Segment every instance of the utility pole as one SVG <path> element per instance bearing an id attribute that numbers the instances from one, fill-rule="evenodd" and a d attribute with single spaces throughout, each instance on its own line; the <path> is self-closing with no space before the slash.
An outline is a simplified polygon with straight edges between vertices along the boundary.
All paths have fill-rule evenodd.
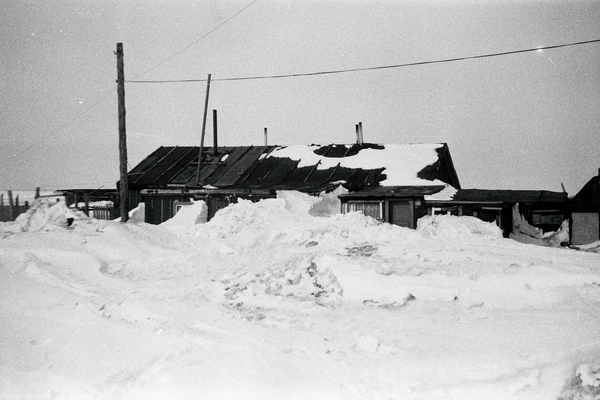
<path id="1" fill-rule="evenodd" d="M 117 58 L 117 67 L 118 77 L 117 81 L 118 85 L 118 106 L 119 128 L 119 149 L 120 183 L 120 210 L 121 222 L 128 222 L 128 210 L 129 194 L 128 187 L 127 164 L 126 126 L 125 93 L 124 76 L 123 43 L 117 43 L 117 48 L 116 52 Z"/>
<path id="2" fill-rule="evenodd" d="M 206 124 L 208 103 L 210 87 L 211 78 L 211 74 L 208 74 L 207 83 L 205 102 L 204 109 L 203 121 L 201 137 L 200 149 L 199 154 L 197 174 L 196 181 L 196 186 L 200 185 L 200 174 L 204 157 L 204 146 L 205 130 Z"/>

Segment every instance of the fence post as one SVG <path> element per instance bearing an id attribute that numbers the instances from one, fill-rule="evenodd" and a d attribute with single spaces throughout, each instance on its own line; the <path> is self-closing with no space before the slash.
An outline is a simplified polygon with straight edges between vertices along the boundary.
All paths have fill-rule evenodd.
<path id="1" fill-rule="evenodd" d="M 9 220 L 12 221 L 15 219 L 14 216 L 14 206 L 13 195 L 11 190 L 8 191 L 9 203 Z"/>
<path id="2" fill-rule="evenodd" d="M 38 199 L 40 196 L 40 187 L 36 187 L 35 195 L 35 199 Z"/>
<path id="3" fill-rule="evenodd" d="M 86 193 L 84 193 L 84 212 L 89 218 L 89 195 L 86 191 Z"/>

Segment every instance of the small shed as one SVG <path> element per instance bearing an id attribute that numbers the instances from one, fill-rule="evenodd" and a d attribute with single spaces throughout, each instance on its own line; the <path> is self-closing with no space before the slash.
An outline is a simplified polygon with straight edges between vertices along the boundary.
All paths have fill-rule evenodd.
<path id="1" fill-rule="evenodd" d="M 439 213 L 456 215 L 473 216 L 488 222 L 494 222 L 504 231 L 504 236 L 508 237 L 512 230 L 512 209 L 518 203 L 520 213 L 524 216 L 528 223 L 546 232 L 558 230 L 564 220 L 569 219 L 569 203 L 567 193 L 538 190 L 493 190 L 471 189 L 459 189 L 446 198 L 433 196 L 426 197 L 426 201 L 429 214 L 435 214 Z"/>
<path id="2" fill-rule="evenodd" d="M 597 176 L 595 176 L 588 181 L 577 194 L 570 199 L 571 211 L 571 243 L 575 245 L 580 245 L 592 243 L 600 240 L 600 168 Z"/>

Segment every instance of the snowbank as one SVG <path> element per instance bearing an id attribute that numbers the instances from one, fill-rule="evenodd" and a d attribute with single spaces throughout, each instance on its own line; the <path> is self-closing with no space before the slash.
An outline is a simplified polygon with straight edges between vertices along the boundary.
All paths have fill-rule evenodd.
<path id="1" fill-rule="evenodd" d="M 425 235 L 449 238 L 476 236 L 482 238 L 486 238 L 499 239 L 503 237 L 502 230 L 494 223 L 489 223 L 474 217 L 468 216 L 463 216 L 459 217 L 450 215 L 436 215 L 432 216 L 427 216 L 420 218 L 417 222 L 417 230 Z"/>
<path id="2" fill-rule="evenodd" d="M 597 254 L 569 249 L 528 246 L 500 237 L 497 227 L 470 218 L 441 216 L 422 219 L 417 231 L 381 223 L 357 213 L 314 218 L 312 201 L 299 194 L 285 193 L 278 198 L 255 203 L 241 201 L 222 210 L 208 223 L 195 223 L 204 206 L 197 202 L 166 226 L 78 219 L 68 228 L 63 225 L 68 208 L 40 205 L 32 211 L 26 231 L 24 223 L 0 224 L 0 230 L 13 229 L 0 239 L 0 324 L 2 328 L 0 374 L 0 398 L 125 399 L 279 399 L 283 398 L 348 399 L 566 399 L 599 397 L 600 273 Z"/>
<path id="3" fill-rule="evenodd" d="M 128 222 L 145 222 L 145 203 L 139 203 L 137 207 L 134 208 L 128 212 Z M 118 218 L 114 219 L 115 222 L 119 222 L 121 221 L 121 217 L 119 216 Z"/>
<path id="4" fill-rule="evenodd" d="M 570 239 L 569 230 L 569 221 L 567 220 L 563 221 L 558 231 L 545 233 L 540 229 L 529 224 L 525 217 L 519 213 L 519 204 L 517 203 L 513 208 L 512 212 L 513 228 L 509 237 L 514 240 L 524 243 L 552 247 L 559 247 L 564 244 L 569 243 Z"/>
<path id="5" fill-rule="evenodd" d="M 82 220 L 88 220 L 88 217 L 82 212 L 68 208 L 64 200 L 57 202 L 44 198 L 37 198 L 31 205 L 27 212 L 20 214 L 14 222 L 3 224 L 2 231 L 14 233 L 19 231 L 24 232 L 38 232 L 70 227 L 75 221 Z"/>
<path id="6" fill-rule="evenodd" d="M 182 227 L 188 227 L 197 224 L 207 222 L 208 214 L 208 209 L 205 201 L 194 201 L 191 205 L 187 205 L 180 208 L 176 215 L 170 219 L 162 223 L 161 226 L 166 227 L 173 227 L 177 226 Z"/>
<path id="7" fill-rule="evenodd" d="M 600 253 L 600 241 L 597 241 L 586 245 L 582 245 L 572 246 L 576 249 L 585 251 L 589 252 Z"/>

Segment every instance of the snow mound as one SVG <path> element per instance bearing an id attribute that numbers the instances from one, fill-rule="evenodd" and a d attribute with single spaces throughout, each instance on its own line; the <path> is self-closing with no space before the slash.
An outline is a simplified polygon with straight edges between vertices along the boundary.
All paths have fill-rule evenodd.
<path id="1" fill-rule="evenodd" d="M 82 220 L 90 220 L 82 211 L 69 209 L 64 201 L 54 202 L 44 198 L 38 198 L 33 203 L 31 207 L 24 213 L 18 216 L 16 220 L 12 223 L 8 224 L 8 230 L 14 232 L 37 232 L 46 231 L 63 228 L 67 228 L 73 225 L 75 221 Z"/>
<path id="2" fill-rule="evenodd" d="M 64 205 L 38 206 L 38 215 L 30 215 L 30 230 L 37 217 L 53 230 L 10 235 L 0 239 L 0 312 L 2 327 L 0 381 L 0 398 L 129 399 L 161 398 L 196 399 L 199 392 L 206 398 L 248 399 L 313 398 L 342 399 L 560 399 L 599 399 L 600 384 L 598 330 L 600 323 L 600 273 L 596 255 L 574 250 L 522 245 L 511 240 L 495 240 L 501 236 L 496 226 L 466 217 L 437 216 L 422 219 L 419 231 L 379 222 L 358 212 L 315 218 L 313 201 L 300 194 L 283 194 L 280 198 L 229 205 L 208 222 L 196 224 L 198 213 L 181 210 L 181 224 L 171 226 L 92 220 L 74 220 L 74 229 L 63 228 Z M 22 220 L 12 225 L 20 232 Z"/>
<path id="3" fill-rule="evenodd" d="M 321 193 L 319 196 L 319 202 L 313 205 L 309 211 L 310 215 L 318 217 L 323 217 L 340 214 L 341 212 L 341 202 L 338 196 L 341 194 L 349 193 L 347 189 L 340 185 L 337 189 L 331 192 L 325 193 Z"/>
<path id="4" fill-rule="evenodd" d="M 137 204 L 139 205 L 128 212 L 128 222 L 135 222 L 140 223 L 145 222 L 145 203 L 142 202 L 142 203 Z M 113 220 L 116 222 L 120 222 L 122 217 L 118 217 Z"/>
<path id="5" fill-rule="evenodd" d="M 245 302 L 255 303 L 260 302 L 262 296 L 279 296 L 301 301 L 312 301 L 322 304 L 327 300 L 336 300 L 343 294 L 343 290 L 336 276 L 327 266 L 322 264 L 314 257 L 303 255 L 292 259 L 284 265 L 277 265 L 260 270 L 250 271 L 242 270 L 240 274 L 236 275 L 227 274 L 221 278 L 220 282 L 223 286 L 223 296 L 238 306 Z"/>
<path id="6" fill-rule="evenodd" d="M 573 246 L 575 249 L 585 251 L 587 252 L 600 253 L 600 241 L 597 241 L 592 243 L 584 245 L 579 245 Z"/>
<path id="7" fill-rule="evenodd" d="M 578 366 L 575 371 L 575 376 L 568 381 L 560 396 L 559 395 L 558 400 L 596 400 L 600 398 L 600 363 L 583 363 Z"/>
<path id="8" fill-rule="evenodd" d="M 208 209 L 205 201 L 197 201 L 190 205 L 181 207 L 175 216 L 159 225 L 166 227 L 173 227 L 177 226 L 182 227 L 187 227 L 206 222 L 208 214 Z"/>
<path id="9" fill-rule="evenodd" d="M 219 210 L 207 225 L 208 233 L 210 237 L 218 237 L 224 239 L 242 233 L 250 233 L 254 231 L 259 227 L 263 229 L 277 226 L 286 225 L 292 220 L 290 217 L 291 211 L 286 208 L 287 203 L 285 199 L 267 199 L 254 203 L 248 200 L 241 199 L 236 203 Z"/>
<path id="10" fill-rule="evenodd" d="M 417 231 L 424 235 L 438 237 L 443 237 L 448 238 L 476 236 L 483 238 L 497 239 L 503 237 L 501 229 L 496 224 L 486 222 L 474 217 L 468 216 L 435 215 L 433 216 L 427 216 L 420 218 L 417 222 Z"/>
<path id="11" fill-rule="evenodd" d="M 519 213 L 519 204 L 517 203 L 512 209 L 513 229 L 509 238 L 523 243 L 549 247 L 559 247 L 564 243 L 568 243 L 570 239 L 569 230 L 569 221 L 565 219 L 557 231 L 544 233 L 541 229 L 530 225 L 524 216 Z"/>
<path id="12" fill-rule="evenodd" d="M 277 191 L 277 198 L 285 200 L 285 209 L 295 214 L 305 215 L 308 214 L 311 208 L 321 200 L 317 197 L 308 194 L 295 191 Z"/>

